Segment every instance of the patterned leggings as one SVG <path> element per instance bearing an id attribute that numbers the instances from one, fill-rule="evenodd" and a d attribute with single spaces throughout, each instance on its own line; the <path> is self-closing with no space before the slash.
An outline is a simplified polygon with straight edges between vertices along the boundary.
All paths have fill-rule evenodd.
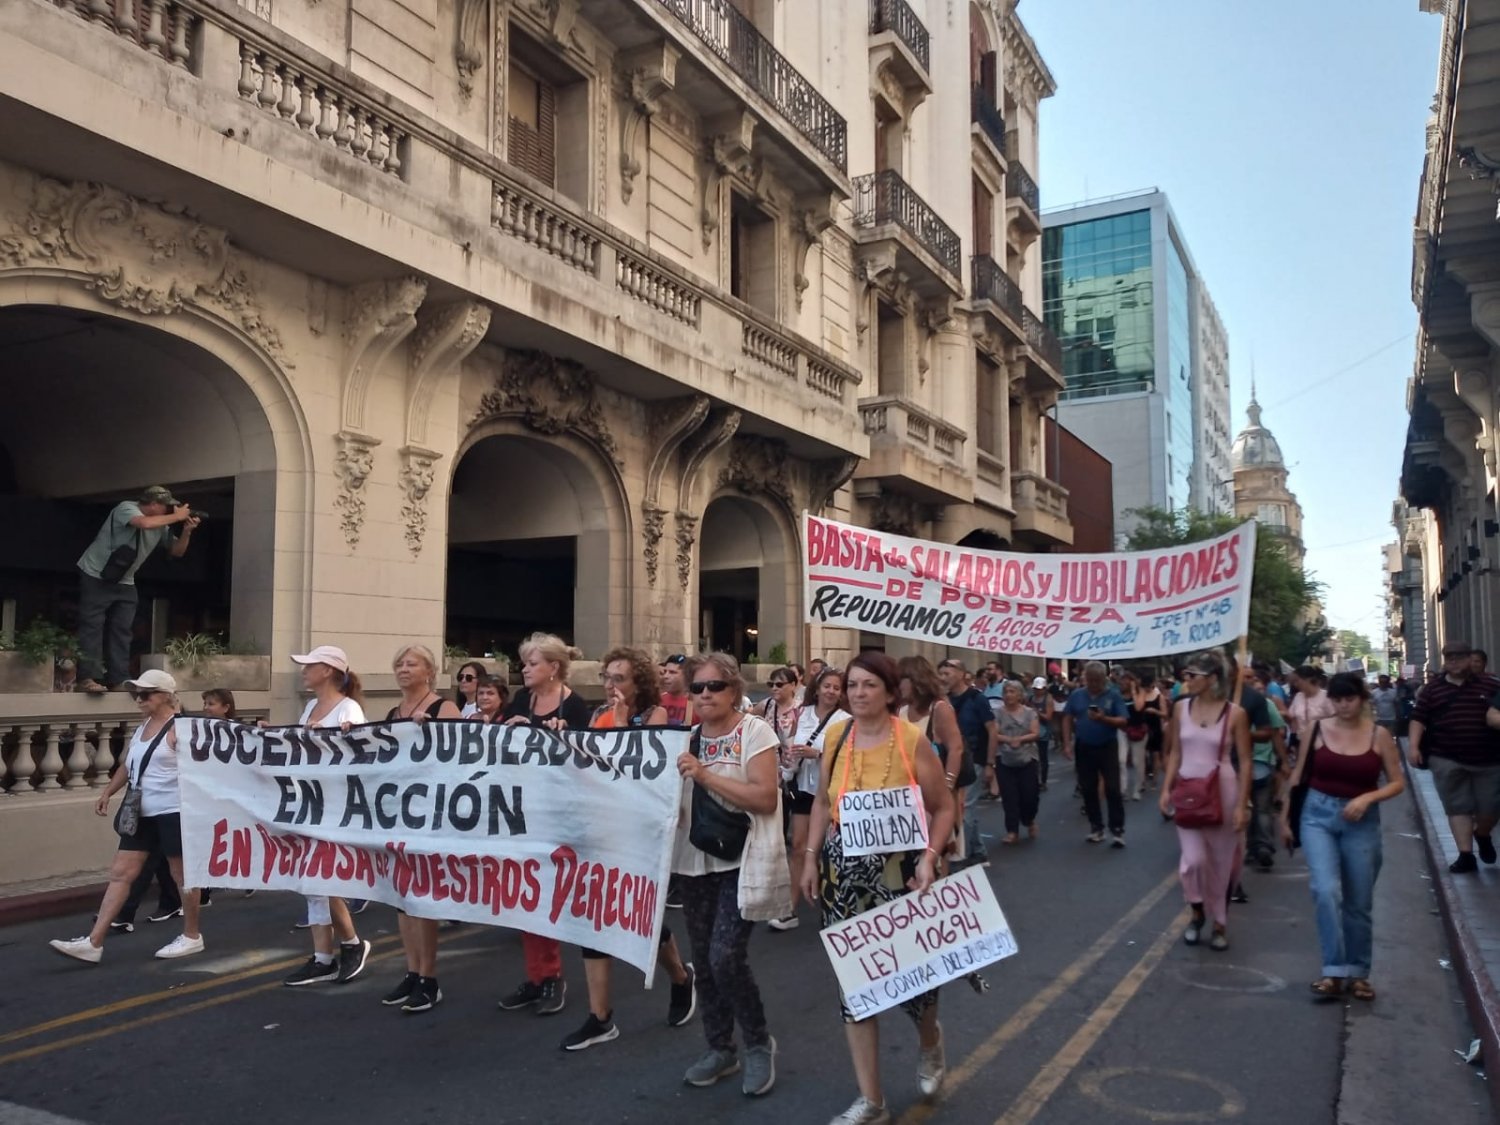
<path id="1" fill-rule="evenodd" d="M 748 942 L 754 924 L 743 919 L 737 906 L 739 869 L 690 877 L 677 877 L 683 903 L 683 911 L 696 970 L 696 986 L 706 1040 L 711 1049 L 733 1051 L 733 1025 L 738 1021 L 745 1047 L 765 1046 L 770 1040 L 761 998 L 748 961 Z"/>

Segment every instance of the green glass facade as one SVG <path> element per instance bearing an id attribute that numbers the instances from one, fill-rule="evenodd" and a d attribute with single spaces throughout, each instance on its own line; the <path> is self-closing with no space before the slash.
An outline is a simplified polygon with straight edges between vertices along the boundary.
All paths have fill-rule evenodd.
<path id="1" fill-rule="evenodd" d="M 1187 270 L 1171 238 L 1166 240 L 1168 381 L 1165 391 L 1165 415 L 1168 459 L 1167 487 L 1171 508 L 1180 509 L 1189 507 L 1191 492 L 1191 474 L 1194 458 L 1191 369 L 1192 365 L 1192 346 L 1189 286 Z"/>

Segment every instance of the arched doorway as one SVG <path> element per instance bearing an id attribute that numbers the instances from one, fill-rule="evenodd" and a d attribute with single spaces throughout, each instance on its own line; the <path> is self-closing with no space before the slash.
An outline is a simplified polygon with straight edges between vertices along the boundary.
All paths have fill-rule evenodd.
<path id="1" fill-rule="evenodd" d="M 520 640 L 535 630 L 555 632 L 597 660 L 614 642 L 625 617 L 623 582 L 613 546 L 624 536 L 617 480 L 587 448 L 572 448 L 566 438 L 547 439 L 503 429 L 476 436 L 458 458 L 453 475 L 449 513 L 446 642 L 474 653 L 515 654 Z"/>
<path id="2" fill-rule="evenodd" d="M 56 297 L 54 304 L 6 304 L 8 285 L 0 283 L 0 353 L 7 358 L 0 376 L 7 409 L 0 411 L 0 520 L 17 532 L 0 541 L 0 603 L 7 623 L 22 626 L 39 617 L 73 633 L 77 624 L 77 560 L 113 505 L 159 483 L 209 515 L 181 560 L 158 551 L 136 575 L 139 600 L 132 652 L 159 651 L 169 637 L 192 632 L 210 633 L 245 651 L 269 652 L 275 640 L 276 549 L 300 551 L 302 542 L 276 542 L 278 506 L 302 512 L 300 498 L 277 498 L 278 432 L 303 451 L 301 433 L 281 388 L 270 388 L 282 409 L 273 423 L 250 378 L 270 382 L 268 368 L 248 377 L 220 353 L 251 361 L 244 344 L 182 312 L 167 318 L 139 317 L 104 305 L 65 280 L 22 278 L 25 298 Z"/>
<path id="3" fill-rule="evenodd" d="M 799 572 L 794 541 L 784 520 L 756 500 L 734 495 L 721 495 L 710 502 L 703 516 L 700 538 L 699 641 L 709 649 L 728 652 L 743 660 L 753 656 L 761 662 L 770 662 L 773 650 L 782 645 L 789 655 L 799 632 L 797 615 Z"/>

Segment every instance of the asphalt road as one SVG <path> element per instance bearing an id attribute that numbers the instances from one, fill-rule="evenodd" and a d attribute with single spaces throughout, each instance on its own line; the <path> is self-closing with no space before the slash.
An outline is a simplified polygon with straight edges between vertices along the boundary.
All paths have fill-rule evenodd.
<path id="1" fill-rule="evenodd" d="M 150 954 L 176 931 L 149 925 L 109 940 L 103 965 L 87 968 L 52 954 L 44 941 L 86 930 L 85 916 L 0 929 L 0 962 L 10 986 L 0 993 L 0 1123 L 11 1125 L 318 1122 L 322 1125 L 436 1122 L 826 1122 L 855 1096 L 832 979 L 809 913 L 794 933 L 756 932 L 750 950 L 779 1048 L 777 1089 L 761 1100 L 744 1099 L 735 1079 L 705 1091 L 682 1086 L 681 1073 L 702 1049 L 701 1027 L 667 1028 L 665 988 L 644 992 L 632 970 L 616 969 L 618 1040 L 574 1055 L 556 1045 L 585 1015 L 582 967 L 575 951 L 564 953 L 570 990 L 566 1012 L 550 1018 L 498 1011 L 494 1002 L 521 978 L 521 952 L 516 935 L 475 926 L 445 932 L 439 970 L 446 1001 L 432 1013 L 411 1017 L 377 1003 L 401 972 L 393 911 L 374 905 L 359 921 L 377 950 L 365 977 L 347 986 L 285 989 L 279 978 L 308 954 L 307 936 L 291 929 L 300 903 L 291 895 L 229 893 L 205 912 L 206 953 L 180 962 L 155 962 Z M 1130 806 L 1126 851 L 1088 845 L 1068 773 L 1043 798 L 1042 839 L 1010 849 L 992 843 L 989 873 L 1019 942 L 1020 954 L 986 971 L 993 989 L 981 997 L 964 984 L 947 986 L 942 1000 L 950 1069 L 947 1093 L 937 1105 L 921 1104 L 915 1084 L 916 1035 L 901 1014 L 882 1016 L 882 1059 L 889 1101 L 899 1122 L 1077 1125 L 1132 1121 L 1286 1123 L 1489 1122 L 1483 1080 L 1453 1053 L 1469 1040 L 1407 807 L 1389 809 L 1379 912 L 1375 1005 L 1315 1004 L 1306 990 L 1319 962 L 1304 867 L 1283 858 L 1271 874 L 1246 873 L 1251 904 L 1233 908 L 1229 953 L 1187 947 L 1179 940 L 1185 912 L 1175 879 L 1176 837 L 1148 800 Z M 1002 832 L 999 808 L 985 807 L 985 832 Z"/>

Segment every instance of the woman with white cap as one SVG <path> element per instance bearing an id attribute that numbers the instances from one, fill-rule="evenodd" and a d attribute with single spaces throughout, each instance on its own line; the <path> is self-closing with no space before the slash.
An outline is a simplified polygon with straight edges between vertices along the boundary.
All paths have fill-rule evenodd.
<path id="1" fill-rule="evenodd" d="M 348 983 L 364 970 L 372 944 L 358 937 L 347 902 L 339 897 L 305 895 L 314 951 L 309 960 L 282 980 L 285 986 L 294 987 L 326 982 Z M 291 659 L 302 668 L 303 688 L 312 694 L 297 723 L 301 727 L 347 730 L 366 721 L 362 706 L 362 687 L 357 675 L 350 670 L 347 654 L 340 647 L 325 645 Z"/>
<path id="2" fill-rule="evenodd" d="M 61 954 L 83 962 L 97 964 L 101 960 L 103 941 L 149 855 L 158 847 L 165 853 L 173 878 L 182 889 L 184 932 L 155 953 L 156 958 L 174 959 L 202 952 L 205 946 L 199 931 L 199 892 L 186 889 L 183 880 L 177 737 L 172 724 L 177 712 L 176 683 L 171 675 L 161 670 L 151 670 L 126 683 L 143 719 L 132 736 L 122 768 L 118 768 L 93 808 L 98 816 L 108 816 L 110 798 L 127 785 L 140 796 L 126 801 L 139 810 L 131 833 L 121 835 L 103 899 L 90 934 L 70 940 L 52 940 L 49 945 Z"/>
<path id="3" fill-rule="evenodd" d="M 1039 791 L 1046 792 L 1049 768 L 1049 749 L 1051 738 L 1051 728 L 1055 718 L 1055 702 L 1046 677 L 1038 676 L 1033 679 L 1026 703 L 1038 716 L 1038 737 L 1036 743 L 1039 773 Z"/>

